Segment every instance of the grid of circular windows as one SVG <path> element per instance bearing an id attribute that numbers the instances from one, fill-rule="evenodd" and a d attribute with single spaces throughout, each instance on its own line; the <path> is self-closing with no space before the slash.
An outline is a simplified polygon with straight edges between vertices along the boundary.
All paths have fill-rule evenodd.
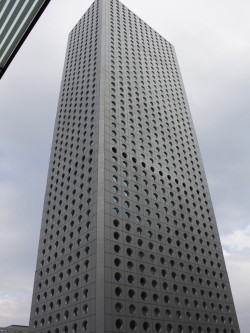
<path id="1" fill-rule="evenodd" d="M 173 47 L 124 6 L 116 0 L 110 0 L 102 4 L 106 9 L 106 53 L 102 60 L 105 65 L 105 144 L 105 214 L 104 218 L 105 254 L 105 330 L 111 332 L 163 332 L 238 333 L 237 321 L 210 198 L 198 147 Z M 54 137 L 45 202 L 32 307 L 31 324 L 34 332 L 59 333 L 76 332 L 94 332 L 96 322 L 92 319 L 96 312 L 96 248 L 97 174 L 98 106 L 101 56 L 97 46 L 101 43 L 100 37 L 99 0 L 96 0 L 70 34 Z"/>
<path id="2" fill-rule="evenodd" d="M 110 245 L 110 267 L 105 267 L 112 289 L 111 295 L 106 294 L 107 314 L 113 314 L 113 326 L 109 330 L 127 332 L 237 332 L 237 323 L 217 229 L 197 143 L 173 47 L 118 1 L 112 0 L 110 4 L 109 40 L 110 52 L 109 63 L 110 123 L 109 132 L 106 139 L 109 143 L 107 155 L 111 158 L 105 165 L 110 185 L 105 198 L 110 208 L 107 220 L 111 227 L 107 226 L 111 240 Z"/>
<path id="3" fill-rule="evenodd" d="M 30 326 L 32 332 L 60 333 L 73 332 L 90 332 L 91 328 L 90 315 L 94 308 L 94 289 L 93 284 L 95 280 L 96 198 L 94 181 L 97 177 L 94 167 L 97 160 L 97 154 L 93 151 L 97 138 L 95 123 L 98 116 L 96 104 L 96 90 L 99 58 L 98 54 L 99 24 L 99 1 L 95 1 L 70 34 L 67 54 L 56 122 L 44 208 L 33 299 Z"/>

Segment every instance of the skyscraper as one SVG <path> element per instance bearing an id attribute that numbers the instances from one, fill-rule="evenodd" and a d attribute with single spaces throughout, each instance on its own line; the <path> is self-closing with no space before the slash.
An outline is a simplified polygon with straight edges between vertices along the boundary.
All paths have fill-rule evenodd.
<path id="1" fill-rule="evenodd" d="M 96 0 L 70 33 L 65 63 L 53 140 L 41 230 L 30 322 L 30 332 L 62 333 L 73 332 L 105 333 L 109 332 L 238 333 L 239 329 L 222 252 L 216 223 L 197 141 L 184 89 L 173 46 L 117 0 Z"/>

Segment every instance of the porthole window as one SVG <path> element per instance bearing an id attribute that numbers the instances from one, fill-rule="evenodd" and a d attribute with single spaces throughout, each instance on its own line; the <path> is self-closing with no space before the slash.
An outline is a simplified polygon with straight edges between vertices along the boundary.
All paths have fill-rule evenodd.
<path id="1" fill-rule="evenodd" d="M 127 187 L 129 186 L 129 182 L 126 180 L 124 180 L 123 183 L 124 186 Z"/>
<path id="2" fill-rule="evenodd" d="M 133 275 L 129 275 L 128 277 L 128 281 L 131 285 L 134 281 L 134 276 Z"/>
<path id="3" fill-rule="evenodd" d="M 124 204 L 125 208 L 129 208 L 130 207 L 130 203 L 127 201 L 125 201 Z"/>
<path id="4" fill-rule="evenodd" d="M 72 331 L 72 333 L 77 333 L 77 324 L 75 324 L 77 323 L 73 324 Z"/>
<path id="5" fill-rule="evenodd" d="M 121 303 L 116 303 L 115 308 L 116 312 L 120 313 L 121 311 L 122 313 L 122 308 L 123 308 Z"/>
<path id="6" fill-rule="evenodd" d="M 150 326 L 148 322 L 144 322 L 143 325 L 144 332 L 145 331 L 149 331 Z"/>
<path id="7" fill-rule="evenodd" d="M 136 322 L 137 321 L 132 320 L 130 323 L 130 328 L 131 330 L 135 330 L 137 325 Z"/>
<path id="8" fill-rule="evenodd" d="M 142 293 L 141 291 L 141 298 L 144 302 L 147 298 L 147 294 L 144 290 Z"/>
<path id="9" fill-rule="evenodd" d="M 173 333 L 173 326 L 170 324 L 168 324 L 167 327 L 167 332 L 172 333 Z"/>
<path id="10" fill-rule="evenodd" d="M 118 187 L 117 186 L 113 186 L 112 188 L 114 193 L 115 191 L 115 193 L 118 192 Z"/>
<path id="11" fill-rule="evenodd" d="M 130 314 L 134 314 L 136 310 L 136 308 L 134 304 L 130 304 L 129 306 L 129 310 Z"/>
<path id="12" fill-rule="evenodd" d="M 161 332 L 161 324 L 160 323 L 156 323 L 155 326 L 155 328 L 157 332 Z"/>
<path id="13" fill-rule="evenodd" d="M 116 272 L 115 275 L 115 279 L 116 281 L 120 281 L 121 279 L 121 274 L 118 272 Z"/>
<path id="14" fill-rule="evenodd" d="M 117 295 L 118 297 L 121 296 L 122 292 L 122 289 L 120 287 L 116 287 L 115 290 L 116 297 Z"/>
<path id="15" fill-rule="evenodd" d="M 118 177 L 114 175 L 112 178 L 112 179 L 114 182 L 118 182 Z"/>
<path id="16" fill-rule="evenodd" d="M 132 289 L 131 288 L 128 292 L 129 299 L 130 297 L 131 299 L 134 298 L 135 294 L 135 291 Z"/>
<path id="17" fill-rule="evenodd" d="M 88 327 L 88 322 L 85 320 L 84 320 L 82 325 L 83 331 L 87 331 Z"/>
<path id="18" fill-rule="evenodd" d="M 114 209 L 113 207 L 113 214 L 115 215 L 119 215 L 119 209 L 115 207 Z"/>

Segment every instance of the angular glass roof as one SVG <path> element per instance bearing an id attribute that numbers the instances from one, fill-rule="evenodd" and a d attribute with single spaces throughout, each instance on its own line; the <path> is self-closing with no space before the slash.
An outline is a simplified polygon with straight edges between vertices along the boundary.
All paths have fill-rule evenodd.
<path id="1" fill-rule="evenodd" d="M 51 0 L 0 0 L 0 79 L 4 73 L 12 60 L 41 15 L 44 10 L 50 1 Z"/>

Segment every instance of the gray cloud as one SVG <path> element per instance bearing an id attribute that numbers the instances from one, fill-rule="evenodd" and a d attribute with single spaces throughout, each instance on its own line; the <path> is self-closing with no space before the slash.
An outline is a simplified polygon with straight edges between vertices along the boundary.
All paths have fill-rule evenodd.
<path id="1" fill-rule="evenodd" d="M 226 264 L 228 272 L 230 279 L 233 296 L 236 307 L 238 319 L 240 325 L 241 333 L 247 333 L 249 330 L 249 307 L 250 287 L 249 285 L 250 267 L 249 263 L 250 259 L 250 252 L 246 253 L 241 253 L 227 254 L 225 258 L 226 260 Z"/>
<path id="2" fill-rule="evenodd" d="M 156 0 L 153 5 L 150 0 L 122 0 L 126 5 L 175 45 L 201 149 L 219 228 L 222 235 L 233 235 L 236 229 L 244 230 L 249 224 L 249 172 L 250 160 L 248 144 L 250 140 L 249 134 L 250 114 L 249 90 L 250 82 L 250 48 L 248 34 L 250 27 L 249 17 L 250 7 L 249 1 L 243 0 L 238 3 L 232 0 L 188 1 L 180 0 L 174 1 Z M 23 324 L 28 323 L 43 200 L 53 128 L 68 33 L 93 0 L 80 1 L 55 0 L 52 1 L 4 76 L 0 83 L 1 116 L 0 129 L 0 217 L 1 224 L 0 257 L 2 275 L 0 283 L 0 326 L 15 323 Z M 244 249 L 239 253 L 230 252 L 226 259 L 242 333 L 247 333 L 250 322 L 246 314 L 250 312 L 248 301 L 249 294 L 242 291 L 247 288 L 249 275 L 249 254 Z M 235 266 L 241 274 L 236 274 Z"/>

